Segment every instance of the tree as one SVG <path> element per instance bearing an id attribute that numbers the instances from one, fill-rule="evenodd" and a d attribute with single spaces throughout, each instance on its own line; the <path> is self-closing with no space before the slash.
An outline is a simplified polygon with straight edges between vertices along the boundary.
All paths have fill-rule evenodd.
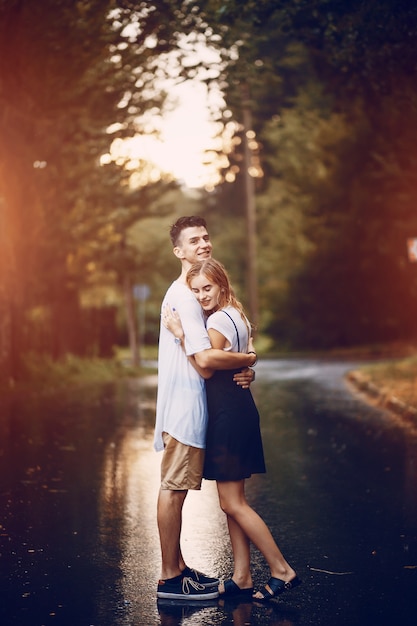
<path id="1" fill-rule="evenodd" d="M 253 121 L 261 151 L 263 182 L 258 187 L 258 243 L 263 311 L 272 303 L 272 309 L 263 315 L 263 325 L 279 339 L 301 346 L 312 345 L 319 347 L 414 335 L 415 281 L 405 260 L 405 238 L 416 227 L 411 197 L 414 179 L 415 77 L 417 10 L 413 3 L 325 0 L 292 2 L 265 0 L 257 3 L 211 2 L 213 23 L 217 21 L 232 54 L 223 74 L 226 101 L 239 121 L 239 87 L 244 80 L 250 86 Z M 239 144 L 235 154 L 228 158 L 239 164 Z M 301 100 L 308 92 L 308 107 Z M 292 233 L 292 239 L 284 237 L 284 232 Z M 314 91 L 314 83 L 323 87 Z"/>
<path id="2" fill-rule="evenodd" d="M 2 235 L 4 239 L 0 271 L 1 359 L 6 378 L 17 377 L 21 370 L 21 357 L 30 346 L 30 319 L 34 310 L 41 307 L 44 319 L 49 319 L 53 355 L 58 356 L 77 345 L 77 320 L 79 316 L 79 291 L 88 278 L 87 267 L 73 261 L 84 256 L 90 262 L 100 264 L 106 251 L 133 221 L 151 214 L 148 191 L 131 189 L 124 164 L 101 165 L 101 157 L 108 152 L 113 139 L 134 135 L 141 130 L 138 120 L 145 111 L 160 111 L 165 96 L 160 81 L 167 75 L 183 74 L 181 38 L 199 28 L 197 15 L 188 12 L 188 2 L 137 2 L 105 0 L 58 0 L 9 0 L 0 2 L 0 127 L 2 138 L 0 150 L 0 187 Z M 169 63 L 167 54 L 174 51 Z"/>

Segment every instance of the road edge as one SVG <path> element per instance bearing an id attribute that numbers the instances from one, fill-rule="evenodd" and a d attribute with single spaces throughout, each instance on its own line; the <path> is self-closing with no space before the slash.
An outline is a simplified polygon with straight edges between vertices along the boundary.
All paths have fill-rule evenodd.
<path id="1" fill-rule="evenodd" d="M 352 392 L 358 392 L 367 403 L 377 406 L 387 411 L 393 415 L 405 426 L 410 427 L 417 435 L 417 408 L 405 403 L 393 395 L 390 395 L 380 389 L 362 373 L 356 370 L 352 370 L 345 375 L 345 379 Z"/>

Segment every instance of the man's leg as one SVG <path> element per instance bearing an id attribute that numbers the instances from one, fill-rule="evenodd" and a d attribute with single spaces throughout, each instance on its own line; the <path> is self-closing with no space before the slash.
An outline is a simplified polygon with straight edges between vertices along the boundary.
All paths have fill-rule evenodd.
<path id="1" fill-rule="evenodd" d="M 204 592 L 210 592 L 215 587 L 217 592 L 218 579 L 210 577 L 186 566 L 181 550 L 180 541 L 182 522 L 182 512 L 184 501 L 189 489 L 200 489 L 204 459 L 204 450 L 180 443 L 167 433 L 163 433 L 164 445 L 164 453 L 161 465 L 161 486 L 158 501 L 157 515 L 162 557 L 161 577 L 160 581 L 170 581 L 169 586 L 171 587 L 176 584 L 172 579 L 182 576 L 195 582 L 197 586 L 194 590 L 200 586 L 209 587 Z M 162 589 L 158 589 L 158 594 L 164 594 L 169 593 L 169 597 L 177 596 L 177 591 L 166 592 L 167 586 L 159 583 Z M 192 592 L 191 596 L 195 597 L 196 593 Z"/>
<path id="2" fill-rule="evenodd" d="M 162 561 L 161 572 L 161 579 L 164 580 L 172 578 L 181 574 L 180 564 L 183 562 L 180 546 L 180 540 L 182 521 L 182 509 L 187 494 L 187 490 L 173 490 L 161 488 L 159 492 L 157 511 L 157 518 L 160 540 Z"/>
<path id="3" fill-rule="evenodd" d="M 213 584 L 209 587 L 201 581 L 199 577 L 207 578 L 202 574 L 188 568 L 181 572 L 183 561 L 180 546 L 180 539 L 182 520 L 182 509 L 188 490 L 173 490 L 160 488 L 157 511 L 162 559 L 161 577 L 158 583 L 157 594 L 158 599 L 170 599 L 203 600 L 214 599 L 218 597 L 218 579 L 206 579 Z"/>

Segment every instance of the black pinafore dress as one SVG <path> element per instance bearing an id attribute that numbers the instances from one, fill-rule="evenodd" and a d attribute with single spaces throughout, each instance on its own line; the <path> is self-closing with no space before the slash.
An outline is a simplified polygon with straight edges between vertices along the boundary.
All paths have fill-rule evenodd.
<path id="1" fill-rule="evenodd" d="M 207 434 L 205 460 L 203 475 L 204 479 L 220 481 L 236 481 L 248 478 L 255 473 L 266 473 L 260 426 L 259 414 L 251 393 L 250 389 L 243 389 L 232 380 L 235 372 L 241 370 L 217 370 L 211 378 L 206 380 L 206 388 L 209 420 Z M 230 315 L 223 310 L 233 323 L 238 337 L 238 349 L 240 352 L 240 343 L 239 334 L 235 323 Z"/>

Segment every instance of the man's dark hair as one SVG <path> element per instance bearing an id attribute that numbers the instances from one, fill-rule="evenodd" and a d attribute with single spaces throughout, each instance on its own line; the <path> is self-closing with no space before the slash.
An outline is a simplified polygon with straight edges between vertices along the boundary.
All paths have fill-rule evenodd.
<path id="1" fill-rule="evenodd" d="M 176 221 L 170 228 L 170 235 L 172 243 L 174 247 L 178 245 L 180 236 L 182 231 L 187 228 L 192 227 L 203 227 L 207 229 L 207 225 L 205 219 L 201 217 L 197 216 L 183 216 Z"/>

